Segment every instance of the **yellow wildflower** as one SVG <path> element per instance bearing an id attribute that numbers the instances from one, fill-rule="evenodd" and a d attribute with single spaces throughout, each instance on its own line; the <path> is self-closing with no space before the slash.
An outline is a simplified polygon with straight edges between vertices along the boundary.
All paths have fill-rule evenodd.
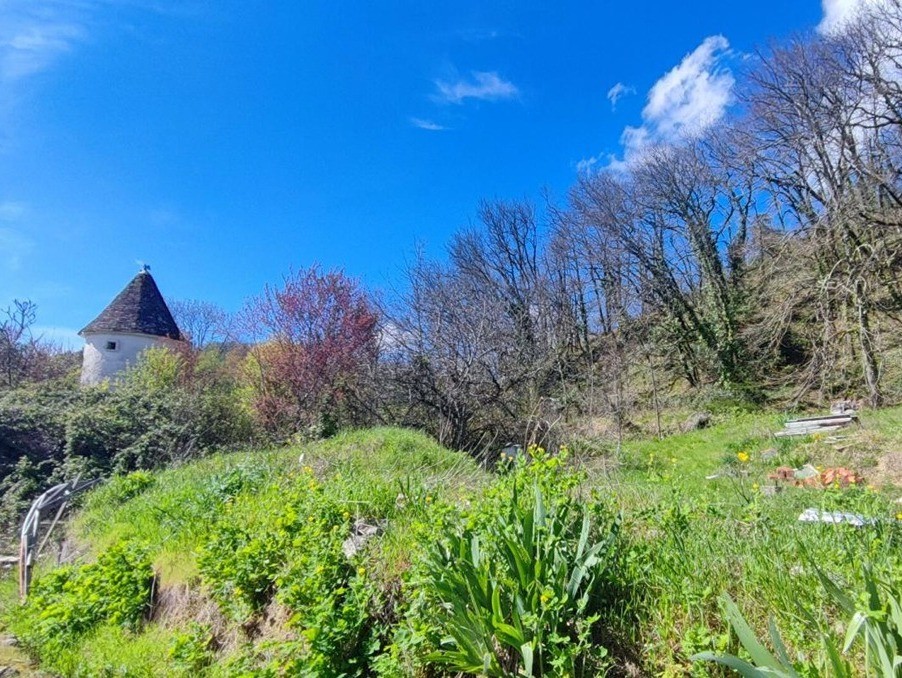
<path id="1" fill-rule="evenodd" d="M 742 463 L 747 463 L 750 459 L 750 455 L 746 452 L 745 451 L 741 451 L 736 455 L 738 460 Z"/>

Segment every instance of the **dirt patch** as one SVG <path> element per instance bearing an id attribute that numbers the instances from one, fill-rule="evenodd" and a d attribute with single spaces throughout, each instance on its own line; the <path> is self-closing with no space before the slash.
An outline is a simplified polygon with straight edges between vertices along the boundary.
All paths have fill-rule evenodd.
<path id="1" fill-rule="evenodd" d="M 272 601 L 265 609 L 260 617 L 253 622 L 253 638 L 258 639 L 285 642 L 297 639 L 297 635 L 289 628 L 288 623 L 291 616 L 290 610 L 284 606 Z"/>
<path id="2" fill-rule="evenodd" d="M 217 604 L 207 596 L 186 584 L 165 585 L 157 591 L 149 619 L 168 629 L 183 628 L 192 622 L 208 626 L 213 634 L 218 648 L 224 651 L 231 651 L 245 639 L 241 629 L 230 623 L 220 610 Z"/>
<path id="3" fill-rule="evenodd" d="M 875 484 L 884 484 L 893 485 L 897 487 L 902 487 L 902 451 L 894 451 L 886 453 L 879 457 L 876 468 L 874 469 L 873 478 Z"/>
<path id="4" fill-rule="evenodd" d="M 4 636 L 0 636 L 0 678 L 26 677 L 43 678 L 49 675 L 41 672 L 19 648 L 8 644 L 11 638 Z"/>
<path id="5" fill-rule="evenodd" d="M 297 640 L 297 634 L 289 628 L 290 610 L 274 601 L 269 603 L 263 612 L 242 625 L 229 620 L 214 601 L 197 589 L 188 584 L 164 585 L 157 593 L 150 619 L 165 628 L 182 630 L 192 623 L 198 623 L 210 628 L 214 638 L 216 651 L 223 654 L 229 654 L 239 646 L 250 640 L 256 643 L 262 640 L 282 642 Z"/>

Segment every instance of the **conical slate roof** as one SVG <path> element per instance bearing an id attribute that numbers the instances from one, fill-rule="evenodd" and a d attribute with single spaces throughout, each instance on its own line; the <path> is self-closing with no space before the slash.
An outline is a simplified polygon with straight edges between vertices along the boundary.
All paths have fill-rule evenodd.
<path id="1" fill-rule="evenodd" d="M 81 330 L 79 334 L 114 333 L 142 334 L 169 338 L 176 340 L 181 339 L 181 334 L 153 278 L 148 271 L 144 270 L 139 273 L 94 320 Z"/>

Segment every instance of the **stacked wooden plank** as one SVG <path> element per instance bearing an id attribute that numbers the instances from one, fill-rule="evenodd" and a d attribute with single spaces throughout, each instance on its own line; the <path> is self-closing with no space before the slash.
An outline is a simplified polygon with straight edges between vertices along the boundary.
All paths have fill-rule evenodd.
<path id="1" fill-rule="evenodd" d="M 785 424 L 784 430 L 777 432 L 775 436 L 780 437 L 809 435 L 834 432 L 853 423 L 858 423 L 858 415 L 854 412 L 847 412 L 840 414 L 802 418 L 790 421 Z"/>

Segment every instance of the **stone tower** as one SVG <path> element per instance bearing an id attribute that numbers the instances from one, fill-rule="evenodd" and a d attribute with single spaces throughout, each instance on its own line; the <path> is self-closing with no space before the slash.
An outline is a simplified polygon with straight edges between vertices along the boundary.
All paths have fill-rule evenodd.
<path id="1" fill-rule="evenodd" d="M 87 341 L 84 348 L 81 381 L 82 385 L 93 385 L 115 377 L 129 366 L 135 364 L 141 352 L 153 346 L 165 345 L 169 341 L 180 341 L 182 336 L 147 266 L 135 277 L 97 317 L 78 333 Z"/>

